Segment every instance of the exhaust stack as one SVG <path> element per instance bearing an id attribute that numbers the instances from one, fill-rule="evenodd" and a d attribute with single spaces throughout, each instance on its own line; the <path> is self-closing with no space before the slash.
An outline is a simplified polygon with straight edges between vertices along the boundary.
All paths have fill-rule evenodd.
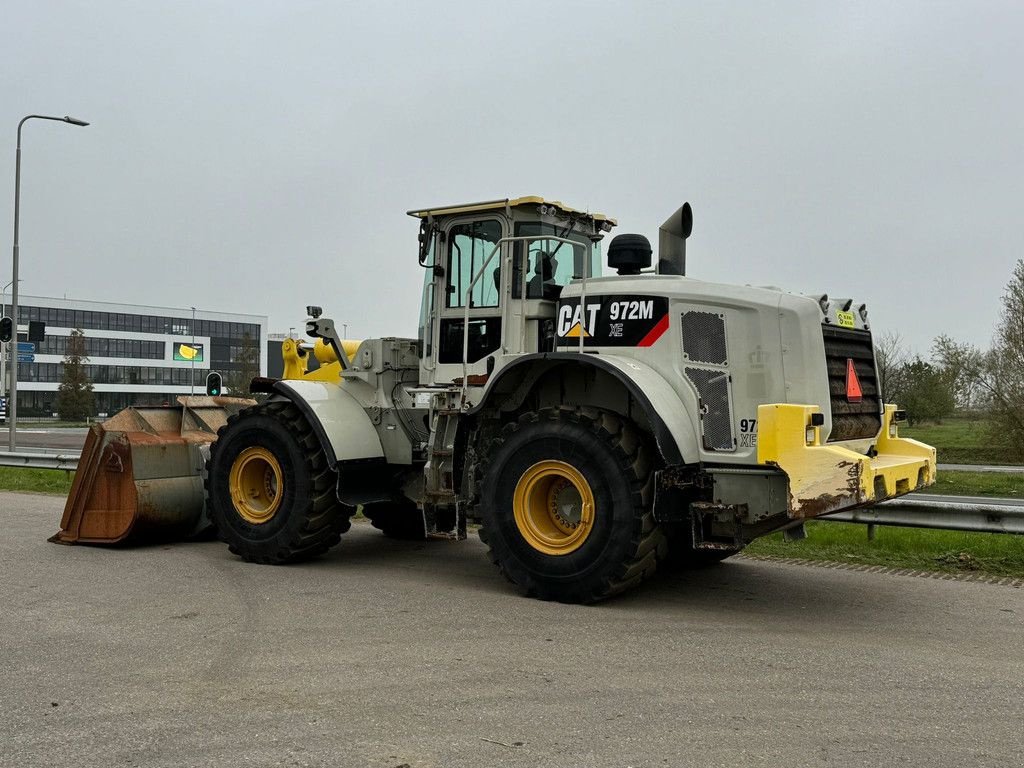
<path id="1" fill-rule="evenodd" d="M 685 275 L 686 259 L 686 239 L 691 235 L 693 220 L 691 205 L 687 201 L 663 223 L 659 230 L 659 256 L 657 272 L 661 274 Z"/>

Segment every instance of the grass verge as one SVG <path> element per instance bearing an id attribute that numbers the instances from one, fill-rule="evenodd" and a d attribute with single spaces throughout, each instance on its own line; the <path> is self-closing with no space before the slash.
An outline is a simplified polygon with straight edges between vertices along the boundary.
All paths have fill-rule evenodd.
<path id="1" fill-rule="evenodd" d="M 74 474 L 63 470 L 33 469 L 15 467 L 0 467 L 0 490 L 30 492 L 61 495 L 66 495 L 70 490 Z"/>
<path id="2" fill-rule="evenodd" d="M 984 534 L 877 526 L 874 540 L 868 540 L 866 525 L 829 522 L 809 522 L 806 527 L 807 539 L 787 543 L 779 533 L 752 542 L 745 551 L 754 556 L 792 558 L 863 565 L 874 565 L 952 573 L 979 573 L 1007 577 L 1024 577 L 1024 538 L 1006 534 Z"/>
<path id="3" fill-rule="evenodd" d="M 1019 460 L 1007 452 L 1005 447 L 992 443 L 992 425 L 984 418 L 965 416 L 955 416 L 945 420 L 940 424 L 918 424 L 914 426 L 901 426 L 899 430 L 901 436 L 912 438 L 936 447 L 939 463 L 988 464 L 1020 464 Z"/>
<path id="4" fill-rule="evenodd" d="M 923 490 L 923 493 L 970 496 L 981 496 L 1011 498 L 1024 498 L 1024 473 L 1018 474 L 986 472 L 947 471 L 940 470 L 935 484 Z"/>

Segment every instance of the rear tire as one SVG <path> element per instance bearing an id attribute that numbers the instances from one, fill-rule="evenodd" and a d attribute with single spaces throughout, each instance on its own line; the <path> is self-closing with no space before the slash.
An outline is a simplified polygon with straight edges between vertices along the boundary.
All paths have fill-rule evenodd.
<path id="1" fill-rule="evenodd" d="M 211 447 L 206 488 L 208 513 L 220 539 L 227 543 L 231 552 L 250 562 L 278 564 L 307 560 L 322 554 L 339 542 L 341 534 L 350 528 L 349 518 L 353 510 L 338 501 L 336 495 L 336 473 L 330 468 L 320 443 L 306 419 L 291 402 L 276 400 L 249 408 L 230 418 Z"/>
<path id="2" fill-rule="evenodd" d="M 530 596 L 569 603 L 591 603 L 631 588 L 653 574 L 666 549 L 665 536 L 653 519 L 650 452 L 640 431 L 617 415 L 589 409 L 552 409 L 522 415 L 517 422 L 507 425 L 492 444 L 482 476 L 479 516 L 482 520 L 480 537 L 488 546 L 491 559 L 509 580 Z"/>

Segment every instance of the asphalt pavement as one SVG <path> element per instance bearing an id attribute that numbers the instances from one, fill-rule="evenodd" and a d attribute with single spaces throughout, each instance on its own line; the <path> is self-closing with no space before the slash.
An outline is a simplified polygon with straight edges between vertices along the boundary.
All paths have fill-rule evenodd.
<path id="1" fill-rule="evenodd" d="M 999 473 L 1010 474 L 1019 474 L 1024 473 L 1024 466 L 1016 465 L 982 465 L 960 464 L 943 464 L 941 463 L 936 466 L 939 471 L 958 471 Z"/>
<path id="2" fill-rule="evenodd" d="M 77 452 L 81 450 L 88 430 L 84 428 L 57 428 L 45 427 L 38 427 L 18 428 L 16 440 L 19 451 L 26 450 L 44 449 L 48 451 L 68 450 Z M 0 430 L 0 437 L 3 437 L 3 450 L 7 450 L 6 433 L 6 427 Z"/>
<path id="3" fill-rule="evenodd" d="M 496 573 L 479 541 L 416 543 L 394 542 L 360 523 L 325 558 L 301 566 L 273 567 L 245 564 L 215 542 L 122 549 L 58 546 L 44 540 L 58 529 L 62 498 L 0 493 L 0 579 L 5 591 L 0 628 L 0 766 L 467 766 L 1004 766 L 1024 764 L 1024 590 L 1013 586 L 735 559 L 711 570 L 662 576 L 639 590 L 596 607 L 567 606 L 522 598 Z"/>

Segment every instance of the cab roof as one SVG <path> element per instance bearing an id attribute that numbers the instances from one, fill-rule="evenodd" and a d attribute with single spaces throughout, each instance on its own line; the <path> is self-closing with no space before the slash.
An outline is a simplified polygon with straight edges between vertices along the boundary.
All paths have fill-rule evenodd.
<path id="1" fill-rule="evenodd" d="M 507 208 L 512 208 L 539 205 L 546 205 L 566 214 L 581 215 L 592 219 L 596 222 L 607 222 L 613 226 L 617 224 L 616 220 L 602 214 L 577 210 L 559 201 L 548 200 L 540 196 L 526 196 L 513 199 L 509 198 L 472 203 L 441 206 L 410 210 L 406 214 L 423 219 L 429 216 L 449 215 Z"/>

